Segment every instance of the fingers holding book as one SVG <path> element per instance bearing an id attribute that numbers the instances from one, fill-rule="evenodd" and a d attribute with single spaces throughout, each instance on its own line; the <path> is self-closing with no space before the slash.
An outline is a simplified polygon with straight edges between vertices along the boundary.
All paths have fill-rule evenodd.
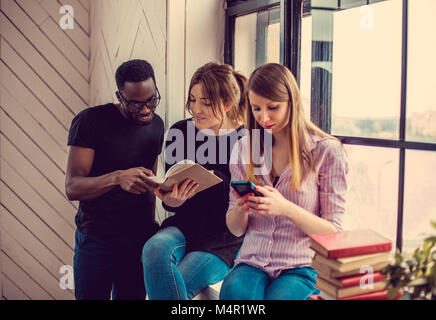
<path id="1" fill-rule="evenodd" d="M 180 195 L 182 199 L 186 200 L 190 198 L 194 195 L 196 190 L 198 189 L 199 185 L 196 181 L 188 179 L 186 179 L 182 184 L 179 191 L 179 195 Z"/>
<path id="2" fill-rule="evenodd" d="M 195 194 L 195 193 L 199 186 L 194 180 L 186 179 L 180 185 L 174 184 L 172 191 L 165 193 L 160 190 L 160 188 L 155 189 L 155 195 L 160 199 L 167 205 L 174 208 L 180 207 L 186 200 L 192 198 Z"/>

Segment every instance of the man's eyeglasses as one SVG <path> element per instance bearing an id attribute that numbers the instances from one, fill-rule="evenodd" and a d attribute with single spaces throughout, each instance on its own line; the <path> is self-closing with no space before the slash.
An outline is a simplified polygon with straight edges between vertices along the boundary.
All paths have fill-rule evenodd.
<path id="1" fill-rule="evenodd" d="M 161 98 L 158 88 L 156 88 L 157 96 L 158 97 L 152 97 L 148 99 L 148 100 L 144 102 L 140 102 L 132 100 L 128 101 L 122 94 L 119 90 L 119 94 L 129 110 L 133 112 L 141 112 L 146 105 L 150 111 L 154 111 L 156 109 L 160 102 Z"/>

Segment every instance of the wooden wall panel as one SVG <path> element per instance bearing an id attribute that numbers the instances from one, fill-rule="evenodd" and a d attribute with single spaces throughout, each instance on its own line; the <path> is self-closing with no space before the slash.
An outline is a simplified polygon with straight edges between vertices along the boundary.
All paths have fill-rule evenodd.
<path id="1" fill-rule="evenodd" d="M 119 65 L 128 60 L 137 58 L 149 61 L 153 66 L 156 76 L 156 81 L 162 96 L 166 93 L 165 61 L 166 55 L 166 0 L 149 1 L 145 0 L 126 0 L 122 1 L 108 0 L 93 0 L 91 4 L 91 28 L 90 39 L 92 56 L 90 70 L 90 101 L 93 106 L 111 101 L 116 102 L 116 93 L 115 72 Z M 159 105 L 157 113 L 164 116 L 165 105 Z"/>
<path id="2" fill-rule="evenodd" d="M 78 204 L 70 202 L 65 195 L 64 184 L 67 153 L 67 136 L 71 121 L 78 112 L 89 106 L 90 71 L 90 0 L 0 0 L 0 203 L 0 299 L 63 299 L 67 300 L 74 299 L 74 290 L 61 288 L 59 281 L 65 275 L 60 273 L 60 267 L 73 264 L 74 232 L 74 217 Z M 73 30 L 64 30 L 58 25 L 62 15 L 58 12 L 64 3 L 73 6 L 75 25 Z"/>

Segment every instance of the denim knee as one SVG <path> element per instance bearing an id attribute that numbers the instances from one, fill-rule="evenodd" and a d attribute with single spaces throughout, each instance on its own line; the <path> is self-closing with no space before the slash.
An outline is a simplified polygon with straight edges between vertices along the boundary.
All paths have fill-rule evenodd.
<path id="1" fill-rule="evenodd" d="M 248 300 L 249 298 L 248 297 L 244 297 L 246 292 L 243 289 L 244 285 L 244 281 L 241 277 L 237 276 L 234 272 L 230 272 L 224 280 L 221 287 L 220 294 L 220 300 Z"/>
<path id="2" fill-rule="evenodd" d="M 144 245 L 142 251 L 142 255 L 141 259 L 143 264 L 146 265 L 148 264 L 157 262 L 158 260 L 163 258 L 164 256 L 167 257 L 168 255 L 166 251 L 170 250 L 166 250 L 165 241 L 161 241 L 164 239 L 155 238 L 153 237 L 147 241 Z"/>
<path id="3" fill-rule="evenodd" d="M 149 264 L 153 264 L 161 261 L 164 262 L 170 261 L 172 252 L 173 252 L 174 248 L 185 244 L 185 240 L 183 235 L 177 228 L 171 227 L 163 229 L 157 233 L 146 242 L 143 247 L 141 260 L 142 260 L 144 266 Z"/>
<path id="4" fill-rule="evenodd" d="M 222 284 L 219 299 L 222 300 L 239 300 L 241 294 L 239 286 L 233 285 L 233 281 L 229 281 L 227 277 Z"/>

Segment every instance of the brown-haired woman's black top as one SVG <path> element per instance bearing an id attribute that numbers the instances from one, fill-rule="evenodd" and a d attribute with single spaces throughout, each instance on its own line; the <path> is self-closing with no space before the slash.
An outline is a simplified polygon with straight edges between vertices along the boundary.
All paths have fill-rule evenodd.
<path id="1" fill-rule="evenodd" d="M 194 251 L 206 251 L 214 254 L 224 260 L 230 267 L 234 266 L 234 261 L 243 241 L 243 237 L 235 237 L 228 229 L 226 223 L 226 213 L 228 208 L 231 177 L 228 164 L 233 146 L 242 135 L 243 126 L 224 135 L 216 136 L 206 135 L 196 129 L 192 119 L 180 121 L 173 125 L 170 130 L 180 130 L 184 138 L 184 158 L 200 164 L 208 170 L 211 170 L 224 181 L 197 194 L 178 208 L 172 208 L 163 203 L 164 209 L 176 213 L 163 221 L 161 228 L 175 226 L 182 232 L 186 239 L 186 253 Z M 205 142 L 209 147 L 209 152 L 216 150 L 215 158 L 207 163 L 203 163 L 188 153 L 187 143 L 195 143 L 195 155 L 201 146 L 206 147 Z M 165 142 L 167 147 L 177 139 L 173 139 Z M 165 172 L 173 165 L 168 165 L 166 161 Z M 165 153 L 166 160 L 174 156 Z M 188 125 L 192 130 L 190 136 L 188 133 Z M 194 131 L 196 139 L 192 139 Z M 227 152 L 224 157 L 223 152 Z"/>

